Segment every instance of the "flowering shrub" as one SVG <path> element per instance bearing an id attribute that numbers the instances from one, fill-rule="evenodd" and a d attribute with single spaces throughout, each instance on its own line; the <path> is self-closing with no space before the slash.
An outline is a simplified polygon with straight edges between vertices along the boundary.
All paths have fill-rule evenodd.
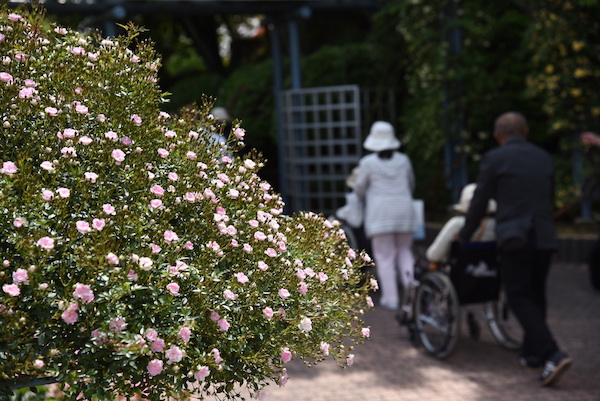
<path id="1" fill-rule="evenodd" d="M 235 397 L 238 386 L 247 386 L 254 395 L 271 380 L 284 385 L 287 379 L 285 364 L 295 357 L 311 363 L 332 355 L 341 365 L 353 363 L 352 347 L 347 342 L 359 343 L 370 334 L 359 316 L 373 305 L 368 294 L 377 284 L 360 274 L 360 268 L 371 263 L 368 255 L 349 249 L 337 221 L 332 223 L 311 212 L 284 216 L 282 199 L 256 174 L 262 164 L 259 155 L 236 156 L 246 132 L 236 122 L 227 144 L 214 141 L 221 128 L 208 112 L 212 101 L 176 116 L 159 111 L 163 98 L 156 81 L 160 62 L 150 43 L 136 43 L 136 28 L 130 28 L 128 35 L 113 39 L 82 35 L 46 22 L 40 11 L 14 13 L 0 6 L 0 121 L 1 125 L 0 158 L 0 384 L 37 377 L 56 376 L 68 397 L 104 399 L 139 396 L 155 400 L 198 392 L 200 397 L 218 393 L 227 398 Z"/>

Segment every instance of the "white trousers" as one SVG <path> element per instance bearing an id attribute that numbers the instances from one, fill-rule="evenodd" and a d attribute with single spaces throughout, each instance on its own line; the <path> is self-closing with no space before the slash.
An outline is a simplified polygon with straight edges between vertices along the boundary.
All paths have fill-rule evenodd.
<path id="1" fill-rule="evenodd" d="M 388 307 L 397 308 L 399 304 L 398 277 L 399 275 L 403 288 L 407 288 L 412 283 L 414 275 L 414 257 L 412 252 L 413 232 L 392 233 L 377 235 L 371 238 L 371 243 L 376 269 L 380 293 L 380 304 L 384 305 Z"/>

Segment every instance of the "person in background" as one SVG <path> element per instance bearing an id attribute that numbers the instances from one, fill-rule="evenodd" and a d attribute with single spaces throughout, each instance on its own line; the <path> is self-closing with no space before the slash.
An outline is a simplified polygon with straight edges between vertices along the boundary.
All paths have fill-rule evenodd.
<path id="1" fill-rule="evenodd" d="M 528 125 L 524 116 L 516 112 L 502 113 L 494 122 L 494 137 L 500 146 L 486 153 L 481 162 L 475 191 L 464 224 L 457 237 L 461 241 L 469 240 L 480 225 L 487 209 L 489 200 L 494 198 L 497 202 L 496 223 L 496 240 L 500 258 L 500 274 L 509 306 L 519 321 L 525 333 L 519 361 L 522 366 L 530 368 L 543 368 L 538 378 L 540 385 L 547 386 L 555 384 L 572 363 L 572 359 L 559 348 L 547 324 L 546 283 L 552 257 L 557 247 L 556 231 L 553 219 L 554 169 L 551 157 L 546 151 L 528 141 Z"/>
<path id="2" fill-rule="evenodd" d="M 428 261 L 437 263 L 444 262 L 448 260 L 451 244 L 455 239 L 457 234 L 463 226 L 465 221 L 464 215 L 467 211 L 471 202 L 472 197 L 476 187 L 476 183 L 470 183 L 462 189 L 459 203 L 453 205 L 453 209 L 462 214 L 450 218 L 445 224 L 427 250 L 426 255 Z M 482 218 L 480 226 L 470 240 L 478 242 L 483 241 L 495 241 L 495 229 L 496 227 L 495 218 L 488 215 L 495 212 L 496 208 L 496 203 L 493 199 L 489 199 L 487 211 L 488 216 Z"/>
<path id="3" fill-rule="evenodd" d="M 377 121 L 371 126 L 370 132 L 363 145 L 366 150 L 373 152 L 361 158 L 355 183 L 354 191 L 365 206 L 364 227 L 366 237 L 370 240 L 381 293 L 380 306 L 386 309 L 395 310 L 399 308 L 398 274 L 404 287 L 407 288 L 413 282 L 414 266 L 414 258 L 412 251 L 413 234 L 418 228 L 417 216 L 414 209 L 412 196 L 415 185 L 415 178 L 411 162 L 408 156 L 397 151 L 402 143 L 396 138 L 393 126 L 389 122 Z"/>

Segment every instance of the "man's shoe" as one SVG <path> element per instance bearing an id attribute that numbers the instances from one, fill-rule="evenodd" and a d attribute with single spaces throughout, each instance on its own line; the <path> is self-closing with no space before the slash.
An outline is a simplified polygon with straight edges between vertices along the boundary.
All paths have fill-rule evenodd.
<path id="1" fill-rule="evenodd" d="M 541 369 L 544 365 L 545 364 L 538 359 L 539 358 L 521 356 L 518 360 L 519 365 L 525 368 L 529 369 L 533 369 L 537 370 Z"/>
<path id="2" fill-rule="evenodd" d="M 544 369 L 539 377 L 539 381 L 542 386 L 549 386 L 557 383 L 560 378 L 572 364 L 572 359 L 562 352 L 557 350 L 552 357 L 545 363 Z"/>

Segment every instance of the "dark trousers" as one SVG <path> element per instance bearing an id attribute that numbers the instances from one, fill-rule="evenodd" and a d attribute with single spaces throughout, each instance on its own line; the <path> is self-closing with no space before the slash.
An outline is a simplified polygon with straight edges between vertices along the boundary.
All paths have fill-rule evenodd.
<path id="1" fill-rule="evenodd" d="M 520 323 L 524 331 L 524 340 L 521 355 L 533 361 L 543 362 L 550 358 L 558 348 L 546 322 L 546 283 L 553 252 L 530 249 L 524 249 L 501 253 L 500 272 L 504 288 L 509 306 Z"/>

